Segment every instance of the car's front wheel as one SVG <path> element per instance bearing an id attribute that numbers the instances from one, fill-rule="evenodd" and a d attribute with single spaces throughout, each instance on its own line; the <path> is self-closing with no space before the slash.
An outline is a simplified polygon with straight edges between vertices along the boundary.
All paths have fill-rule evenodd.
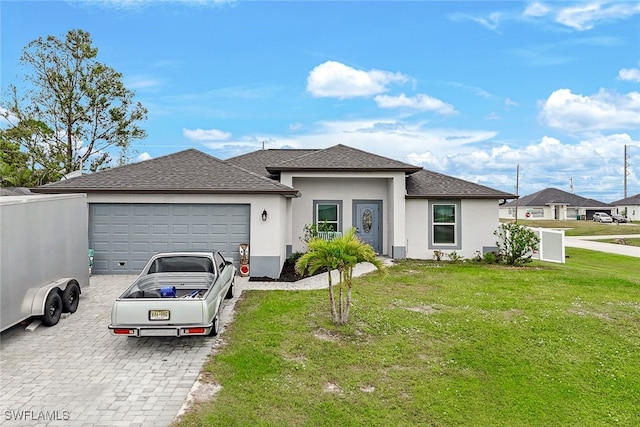
<path id="1" fill-rule="evenodd" d="M 232 281 L 225 296 L 225 299 L 229 299 L 233 298 L 234 294 L 234 291 L 235 281 Z"/>

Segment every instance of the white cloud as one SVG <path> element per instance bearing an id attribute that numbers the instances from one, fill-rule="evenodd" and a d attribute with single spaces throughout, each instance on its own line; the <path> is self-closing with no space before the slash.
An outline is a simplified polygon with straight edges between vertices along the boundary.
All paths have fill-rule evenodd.
<path id="1" fill-rule="evenodd" d="M 145 76 L 134 76 L 127 79 L 124 85 L 129 89 L 136 90 L 145 89 L 149 89 L 157 87 L 162 85 L 162 81 L 158 79 Z"/>
<path id="2" fill-rule="evenodd" d="M 619 70 L 618 77 L 621 80 L 636 82 L 640 82 L 640 69 L 636 68 L 631 68 L 633 69 L 623 69 Z"/>
<path id="3" fill-rule="evenodd" d="M 609 3 L 601 1 L 587 3 L 580 3 L 574 6 L 566 7 L 558 9 L 555 14 L 555 18 L 556 22 L 575 29 L 581 31 L 592 29 L 596 24 L 602 21 L 613 21 L 627 18 L 636 14 L 640 13 L 640 4 L 633 2 L 626 3 L 624 2 L 617 2 Z"/>
<path id="4" fill-rule="evenodd" d="M 408 97 L 403 93 L 397 96 L 379 95 L 374 98 L 380 108 L 407 108 L 422 111 L 432 111 L 444 115 L 448 115 L 457 113 L 454 107 L 436 98 L 431 97 L 425 94 L 419 94 L 414 97 Z"/>
<path id="5" fill-rule="evenodd" d="M 591 96 L 586 96 L 572 93 L 569 89 L 560 89 L 555 91 L 543 102 L 539 117 L 542 122 L 551 127 L 571 133 L 583 133 L 597 131 L 621 129 L 634 129 L 640 127 L 640 92 L 633 92 L 622 95 L 602 89 L 597 93 Z"/>
<path id="6" fill-rule="evenodd" d="M 551 11 L 550 7 L 542 3 L 538 2 L 533 3 L 529 4 L 523 13 L 525 16 L 532 17 L 541 17 L 547 15 Z"/>
<path id="7" fill-rule="evenodd" d="M 341 99 L 359 97 L 368 97 L 386 92 L 388 84 L 397 83 L 405 83 L 410 80 L 401 73 L 394 73 L 386 71 L 376 70 L 365 71 L 356 69 L 335 61 L 328 61 L 315 67 L 309 74 L 307 80 L 307 91 L 316 97 L 335 97 Z"/>
<path id="8" fill-rule="evenodd" d="M 142 153 L 141 153 L 137 156 L 135 161 L 137 162 L 144 161 L 152 159 L 152 157 L 148 152 L 144 152 Z"/>
<path id="9" fill-rule="evenodd" d="M 205 129 L 183 129 L 183 134 L 186 138 L 197 141 L 224 141 L 230 139 L 232 133 L 222 131 L 215 129 L 203 130 Z"/>

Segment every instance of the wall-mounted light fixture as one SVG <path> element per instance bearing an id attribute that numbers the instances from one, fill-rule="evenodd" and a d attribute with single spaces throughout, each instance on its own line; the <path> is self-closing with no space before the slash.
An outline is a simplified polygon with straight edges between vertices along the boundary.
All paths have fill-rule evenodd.
<path id="1" fill-rule="evenodd" d="M 267 209 L 264 209 L 261 215 L 263 221 L 266 221 L 268 216 L 268 214 L 266 210 Z"/>

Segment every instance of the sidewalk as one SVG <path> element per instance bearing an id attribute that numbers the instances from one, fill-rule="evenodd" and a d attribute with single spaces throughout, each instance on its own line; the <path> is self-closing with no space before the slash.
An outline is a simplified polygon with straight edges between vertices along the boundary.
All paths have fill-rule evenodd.
<path id="1" fill-rule="evenodd" d="M 640 257 L 640 247 L 613 243 L 605 243 L 596 241 L 596 240 L 615 239 L 640 238 L 640 235 L 606 235 L 602 236 L 565 236 L 565 246 L 592 250 L 636 257 Z"/>

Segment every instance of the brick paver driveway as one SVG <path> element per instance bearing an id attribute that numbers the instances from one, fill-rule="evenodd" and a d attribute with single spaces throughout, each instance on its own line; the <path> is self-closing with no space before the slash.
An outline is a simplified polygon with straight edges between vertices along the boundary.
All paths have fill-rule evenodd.
<path id="1" fill-rule="evenodd" d="M 40 326 L 34 332 L 24 332 L 24 326 L 18 326 L 1 333 L 0 341 L 0 424 L 22 426 L 49 425 L 82 426 L 167 426 L 172 422 L 182 406 L 213 346 L 220 342 L 218 337 L 164 338 L 160 337 L 130 338 L 112 336 L 107 329 L 110 319 L 110 309 L 115 298 L 134 280 L 135 276 L 93 276 L 89 287 L 83 289 L 78 312 L 61 319 L 58 325 L 51 327 Z M 236 292 L 236 297 L 227 302 L 222 314 L 220 324 L 222 331 L 232 316 L 231 312 L 240 292 Z"/>

